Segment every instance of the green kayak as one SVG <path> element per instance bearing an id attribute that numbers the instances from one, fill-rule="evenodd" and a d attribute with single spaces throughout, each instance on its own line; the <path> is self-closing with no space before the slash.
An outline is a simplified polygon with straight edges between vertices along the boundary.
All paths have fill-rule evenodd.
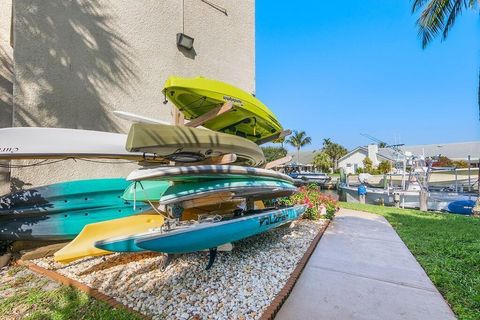
<path id="1" fill-rule="evenodd" d="M 166 98 L 172 102 L 184 115 L 186 119 L 192 120 L 227 102 L 233 102 L 232 109 L 206 122 L 203 126 L 214 131 L 222 132 L 243 137 L 260 144 L 268 140 L 273 140 L 278 138 L 283 129 L 281 125 L 273 112 L 260 101 L 252 95 L 234 86 L 222 82 L 201 77 L 191 78 L 172 77 L 168 78 L 165 84 L 164 91 Z"/>
<path id="2" fill-rule="evenodd" d="M 176 126 L 157 124 L 134 123 L 131 127 L 127 138 L 126 147 L 127 151 L 136 152 L 154 153 L 156 156 L 178 162 L 197 162 L 227 154 L 235 154 L 237 159 L 236 163 L 252 166 L 259 166 L 265 162 L 265 158 L 260 147 L 251 141 L 240 137 L 198 128 L 193 128 L 182 126 Z"/>

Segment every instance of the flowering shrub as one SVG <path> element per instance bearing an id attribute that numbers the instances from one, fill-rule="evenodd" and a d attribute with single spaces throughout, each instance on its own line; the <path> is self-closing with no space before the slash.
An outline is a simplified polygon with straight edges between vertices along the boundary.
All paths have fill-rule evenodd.
<path id="1" fill-rule="evenodd" d="M 316 220 L 322 217 L 327 219 L 331 219 L 335 214 L 337 210 L 337 200 L 332 197 L 333 196 L 322 194 L 317 185 L 312 184 L 307 186 L 303 186 L 299 188 L 297 193 L 296 193 L 289 198 L 282 199 L 282 203 L 291 205 L 294 204 L 307 204 L 308 206 L 303 216 L 307 219 Z"/>

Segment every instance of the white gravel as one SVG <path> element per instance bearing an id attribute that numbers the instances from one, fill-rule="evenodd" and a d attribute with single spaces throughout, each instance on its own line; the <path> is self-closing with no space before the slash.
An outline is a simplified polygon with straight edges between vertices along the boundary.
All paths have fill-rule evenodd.
<path id="1" fill-rule="evenodd" d="M 209 271 L 205 270 L 209 254 L 203 252 L 181 255 L 176 258 L 163 273 L 159 268 L 165 256 L 157 253 L 115 254 L 103 257 L 88 258 L 66 265 L 55 263 L 51 257 L 32 261 L 42 267 L 55 270 L 64 275 L 97 289 L 140 312 L 158 319 L 258 319 L 284 285 L 292 272 L 325 221 L 317 221 L 299 220 L 289 227 L 283 227 L 237 242 L 231 252 L 218 252 L 215 263 Z"/>

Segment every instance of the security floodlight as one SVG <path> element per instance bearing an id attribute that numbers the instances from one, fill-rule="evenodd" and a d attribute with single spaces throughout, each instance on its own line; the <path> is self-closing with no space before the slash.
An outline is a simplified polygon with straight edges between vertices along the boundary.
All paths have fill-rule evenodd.
<path id="1" fill-rule="evenodd" d="M 177 33 L 177 46 L 183 47 L 184 48 L 188 50 L 191 50 L 193 47 L 194 38 L 191 37 L 186 35 L 183 33 Z"/>

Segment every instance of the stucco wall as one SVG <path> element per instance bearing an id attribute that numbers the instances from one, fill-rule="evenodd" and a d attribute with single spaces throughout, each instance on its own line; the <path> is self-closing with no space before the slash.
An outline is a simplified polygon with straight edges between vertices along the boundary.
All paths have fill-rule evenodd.
<path id="1" fill-rule="evenodd" d="M 0 127 L 8 127 L 12 125 L 12 107 L 13 77 L 13 62 L 12 57 L 13 51 L 10 45 L 11 13 L 11 0 L 2 0 L 0 3 Z M 9 191 L 9 170 L 2 166 L 0 166 L 0 195 Z M 5 165 L 8 163 L 0 161 L 0 165 Z M 0 148 L 2 143 L 0 140 Z"/>
<path id="2" fill-rule="evenodd" d="M 184 0 L 185 33 L 195 38 L 194 50 L 190 52 L 179 50 L 176 45 L 176 34 L 182 31 L 182 0 L 107 1 L 15 0 L 14 27 L 15 46 L 14 50 L 15 78 L 13 92 L 15 105 L 13 126 L 34 126 L 78 128 L 127 133 L 129 125 L 127 121 L 117 119 L 111 115 L 111 110 L 121 110 L 170 121 L 172 112 L 172 104 L 162 105 L 163 97 L 161 91 L 165 80 L 169 75 L 192 76 L 200 75 L 225 81 L 251 92 L 255 90 L 254 29 L 254 0 L 216 0 L 215 4 L 227 10 L 227 15 L 200 0 Z M 72 179 L 125 176 L 133 167 L 132 165 L 108 165 L 68 161 L 57 165 L 12 170 L 13 184 L 20 187 L 24 184 L 39 185 Z"/>

